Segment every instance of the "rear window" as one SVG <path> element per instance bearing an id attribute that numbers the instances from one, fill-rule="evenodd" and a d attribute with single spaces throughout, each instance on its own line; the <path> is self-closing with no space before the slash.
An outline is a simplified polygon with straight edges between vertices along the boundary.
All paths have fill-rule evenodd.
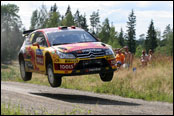
<path id="1" fill-rule="evenodd" d="M 97 40 L 91 35 L 87 32 L 83 31 L 70 31 L 66 30 L 68 31 L 53 32 L 47 33 L 48 39 L 51 45 L 55 45 L 68 44 L 75 43 L 90 42 L 96 42 Z"/>

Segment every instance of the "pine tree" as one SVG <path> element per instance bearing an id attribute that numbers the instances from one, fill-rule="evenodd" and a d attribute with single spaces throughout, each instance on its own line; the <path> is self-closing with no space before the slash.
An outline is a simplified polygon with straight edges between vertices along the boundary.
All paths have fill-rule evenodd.
<path id="1" fill-rule="evenodd" d="M 52 5 L 49 13 L 49 18 L 47 22 L 46 27 L 56 27 L 60 25 L 60 12 L 59 14 L 57 6 L 55 3 L 53 7 Z"/>
<path id="2" fill-rule="evenodd" d="M 111 24 L 110 30 L 109 37 L 110 35 L 108 42 L 108 44 L 112 46 L 114 48 L 120 48 L 121 47 L 118 41 L 117 32 L 115 31 L 115 27 L 112 25 Z"/>
<path id="3" fill-rule="evenodd" d="M 167 51 L 165 52 L 168 54 L 172 56 L 173 54 L 173 29 L 171 29 L 170 25 L 171 24 L 167 25 L 163 33 L 163 40 Z"/>
<path id="4" fill-rule="evenodd" d="M 71 9 L 69 4 L 66 12 L 65 15 L 65 16 L 69 15 L 67 14 L 71 12 Z"/>
<path id="5" fill-rule="evenodd" d="M 39 16 L 38 11 L 37 9 L 33 11 L 31 19 L 31 24 L 30 29 L 37 29 L 38 25 L 38 14 Z"/>
<path id="6" fill-rule="evenodd" d="M 67 12 L 66 10 L 65 17 L 62 21 L 63 26 L 70 26 L 74 25 L 74 17 L 72 15 L 70 6 L 68 4 Z"/>
<path id="7" fill-rule="evenodd" d="M 127 39 L 127 42 L 130 52 L 135 53 L 136 51 L 136 43 L 135 38 L 136 34 L 135 31 L 136 19 L 136 15 L 135 17 L 134 12 L 133 9 L 128 18 L 127 26 L 128 28 L 127 33 L 127 37 L 126 35 Z"/>
<path id="8" fill-rule="evenodd" d="M 149 26 L 146 38 L 145 43 L 146 52 L 147 50 L 148 52 L 150 48 L 153 52 L 154 50 L 157 46 L 157 37 L 156 32 L 154 26 L 153 20 L 151 20 L 150 26 Z"/>
<path id="9" fill-rule="evenodd" d="M 122 48 L 125 44 L 124 41 L 124 37 L 123 33 L 124 35 L 122 28 L 121 28 L 118 39 L 118 41 Z"/>
<path id="10" fill-rule="evenodd" d="M 39 11 L 38 24 L 38 28 L 45 28 L 48 20 L 48 14 L 46 6 L 42 4 L 42 5 Z"/>
<path id="11" fill-rule="evenodd" d="M 110 31 L 111 27 L 110 29 L 109 19 L 107 17 L 102 24 L 101 31 L 99 34 L 99 38 L 100 38 L 102 42 L 107 43 L 109 42 L 110 35 Z"/>
<path id="12" fill-rule="evenodd" d="M 96 13 L 95 10 L 92 14 L 91 16 L 90 14 L 90 21 L 92 28 L 92 34 L 95 34 L 93 35 L 97 34 L 98 30 L 97 30 L 100 22 L 99 11 L 98 9 Z"/>
<path id="13" fill-rule="evenodd" d="M 86 30 L 87 31 L 88 31 L 88 27 L 86 17 L 85 13 L 83 17 L 81 14 L 80 18 L 81 16 L 81 28 Z"/>
<path id="14" fill-rule="evenodd" d="M 75 26 L 80 27 L 81 27 L 81 19 L 82 21 L 79 10 L 78 9 L 74 15 L 74 20 Z"/>

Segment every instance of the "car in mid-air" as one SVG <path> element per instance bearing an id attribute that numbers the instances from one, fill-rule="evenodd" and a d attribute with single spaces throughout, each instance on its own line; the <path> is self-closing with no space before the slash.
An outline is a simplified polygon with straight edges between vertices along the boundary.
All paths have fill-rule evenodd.
<path id="1" fill-rule="evenodd" d="M 20 66 L 20 70 L 21 76 L 24 81 L 29 81 L 32 77 L 32 73 L 35 72 L 45 74 L 48 76 L 48 81 L 52 87 L 59 87 L 61 84 L 63 75 L 64 76 L 82 75 L 87 74 L 99 74 L 102 81 L 107 82 L 112 80 L 114 72 L 117 68 L 116 63 L 115 56 L 111 46 L 101 42 L 90 33 L 80 28 L 74 26 L 68 27 L 62 26 L 57 27 L 41 29 L 24 31 L 25 39 L 23 44 L 19 52 L 18 57 L 19 62 Z"/>

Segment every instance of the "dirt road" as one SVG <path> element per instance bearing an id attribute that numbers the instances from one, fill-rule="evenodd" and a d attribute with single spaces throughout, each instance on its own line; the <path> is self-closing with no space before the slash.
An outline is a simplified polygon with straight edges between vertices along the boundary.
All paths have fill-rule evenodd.
<path id="1" fill-rule="evenodd" d="M 157 114 L 164 114 L 162 115 L 170 114 L 168 115 L 173 114 L 173 104 L 160 102 L 149 102 L 137 99 L 124 98 L 122 97 L 112 95 L 98 94 L 90 92 L 86 92 L 77 90 L 66 89 L 62 88 L 53 88 L 45 86 L 30 84 L 26 83 L 12 82 L 5 82 L 1 81 L 1 103 L 2 103 L 19 104 L 26 110 L 31 113 L 37 111 L 37 113 L 42 114 L 46 112 L 50 114 L 98 114 L 96 115 L 105 114 L 122 114 L 141 115 L 141 114 L 145 115 L 150 114 L 154 115 Z"/>

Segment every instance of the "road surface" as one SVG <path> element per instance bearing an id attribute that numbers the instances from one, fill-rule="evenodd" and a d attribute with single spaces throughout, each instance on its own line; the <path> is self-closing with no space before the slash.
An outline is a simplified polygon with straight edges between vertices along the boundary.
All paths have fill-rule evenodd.
<path id="1" fill-rule="evenodd" d="M 173 113 L 173 104 L 164 102 L 151 102 L 138 99 L 126 98 L 125 98 L 118 96 L 113 95 L 99 94 L 91 92 L 82 91 L 69 89 L 59 88 L 51 88 L 51 87 L 32 84 L 16 82 L 5 82 L 1 81 L 1 103 L 7 103 L 19 105 L 23 108 L 28 112 L 32 113 L 36 112 L 40 114 L 44 114 L 45 112 L 49 114 L 82 114 L 87 115 L 85 114 L 90 114 L 103 115 L 101 114 L 110 115 L 128 115 L 126 114 L 135 115 L 172 115 Z"/>

